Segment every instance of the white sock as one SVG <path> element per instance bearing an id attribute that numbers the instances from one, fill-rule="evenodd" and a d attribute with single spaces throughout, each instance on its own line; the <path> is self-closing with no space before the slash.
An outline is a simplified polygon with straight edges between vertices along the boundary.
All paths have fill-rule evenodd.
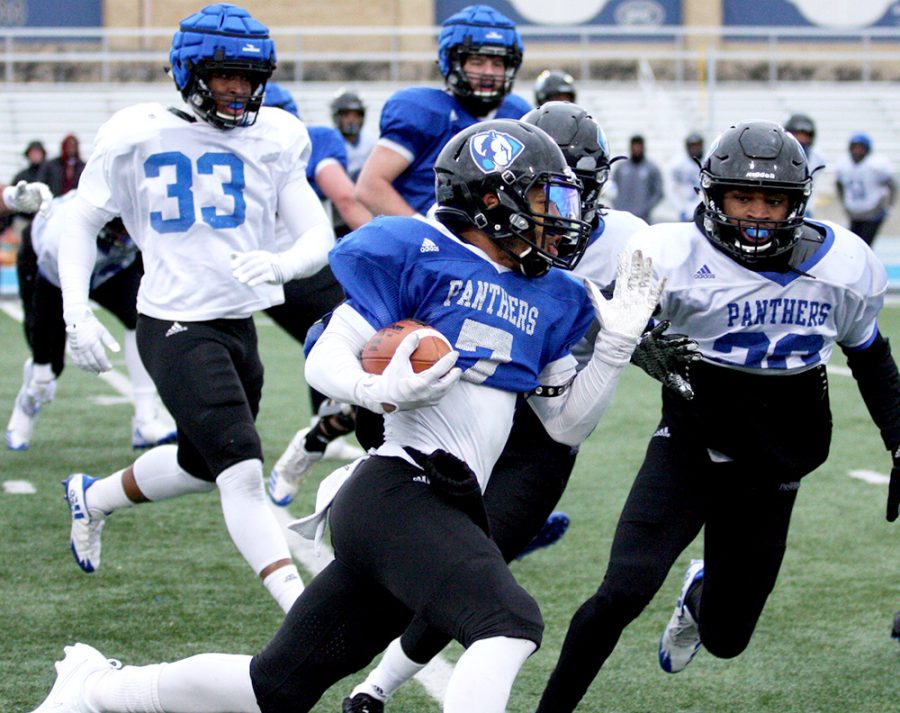
<path id="1" fill-rule="evenodd" d="M 159 501 L 187 494 L 209 492 L 213 491 L 217 487 L 214 483 L 193 477 L 179 466 L 177 460 L 177 446 L 169 444 L 151 448 L 139 457 L 133 465 L 135 483 L 143 495 L 151 501 Z"/>
<path id="2" fill-rule="evenodd" d="M 89 709 L 109 713 L 166 713 L 160 702 L 158 695 L 158 687 L 160 672 L 165 663 L 146 666 L 126 666 L 120 669 L 107 669 L 87 675 L 82 690 L 82 696 Z"/>
<path id="3" fill-rule="evenodd" d="M 109 514 L 116 510 L 128 507 L 134 504 L 126 495 L 122 483 L 123 469 L 107 477 L 94 482 L 88 489 L 85 496 L 86 502 L 89 509 L 97 509 Z"/>
<path id="4" fill-rule="evenodd" d="M 360 693 L 364 693 L 384 702 L 405 682 L 412 678 L 427 665 L 418 663 L 410 659 L 403 650 L 399 637 L 390 643 L 381 660 L 362 683 L 355 687 L 351 693 L 351 698 Z"/>
<path id="5" fill-rule="evenodd" d="M 269 565 L 281 560 L 292 560 L 283 529 L 279 524 L 269 506 L 263 487 L 262 462 L 257 459 L 250 459 L 236 464 L 223 471 L 216 479 L 227 529 L 239 551 L 258 576 Z M 302 582 L 294 566 L 292 573 L 286 567 L 281 582 L 276 586 L 280 594 L 275 598 L 286 612 L 303 590 Z M 295 580 L 291 574 L 297 575 Z"/>
<path id="6" fill-rule="evenodd" d="M 127 666 L 119 670 L 112 669 L 89 675 L 82 692 L 87 706 L 104 713 L 260 713 L 253 690 L 249 672 L 250 656 L 221 654 L 202 654 L 169 664 L 158 664 L 146 666 Z"/>
<path id="7" fill-rule="evenodd" d="M 293 563 L 272 571 L 262 582 L 272 596 L 285 612 L 289 611 L 295 601 L 303 591 L 304 586 L 297 567 Z"/>
<path id="8" fill-rule="evenodd" d="M 515 677 L 528 656 L 535 651 L 536 645 L 529 640 L 505 637 L 493 637 L 474 642 L 462 655 L 456 665 L 447 687 L 443 708 L 444 713 L 504 713 Z"/>

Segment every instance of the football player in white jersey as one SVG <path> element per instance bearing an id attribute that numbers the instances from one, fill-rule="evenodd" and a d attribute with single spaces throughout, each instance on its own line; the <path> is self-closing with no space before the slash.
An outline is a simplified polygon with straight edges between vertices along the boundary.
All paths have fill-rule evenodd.
<path id="1" fill-rule="evenodd" d="M 867 244 L 871 245 L 896 200 L 897 188 L 893 173 L 893 168 L 887 158 L 872 153 L 872 140 L 866 133 L 856 133 L 849 139 L 848 154 L 838 163 L 836 181 L 837 191 L 850 222 L 849 229 L 861 237 Z"/>
<path id="2" fill-rule="evenodd" d="M 109 513 L 134 504 L 218 489 L 227 528 L 238 549 L 284 611 L 290 608 L 303 586 L 278 523 L 268 507 L 262 484 L 262 449 L 254 423 L 264 380 L 251 313 L 283 301 L 283 282 L 313 274 L 324 266 L 334 238 L 327 216 L 304 175 L 311 144 L 303 124 L 285 111 L 261 106 L 266 83 L 275 66 L 275 50 L 267 28 L 237 6 L 216 3 L 184 19 L 174 37 L 170 55 L 172 75 L 188 110 L 141 103 L 116 113 L 98 132 L 95 149 L 81 178 L 70 227 L 60 249 L 60 274 L 69 342 L 76 364 L 96 373 L 110 368 L 106 350 L 119 347 L 89 309 L 87 293 L 98 227 L 118 214 L 142 252 L 145 272 L 138 295 L 137 341 L 141 356 L 178 428 L 178 445 L 153 448 L 134 463 L 102 480 L 75 473 L 65 483 L 71 514 L 71 548 L 80 567 L 90 573 L 100 565 L 100 535 Z M 289 248 L 275 253 L 276 213 L 296 242 Z"/>
<path id="3" fill-rule="evenodd" d="M 753 121 L 729 128 L 714 142 L 701 168 L 701 206 L 693 222 L 655 225 L 635 235 L 629 245 L 646 251 L 667 280 L 657 317 L 671 320 L 672 328 L 697 340 L 703 359 L 688 366 L 695 397 L 687 401 L 664 389 L 662 415 L 617 526 L 606 574 L 596 594 L 583 604 L 573 618 L 558 661 L 538 708 L 539 713 L 561 713 L 574 710 L 626 627 L 652 599 L 680 554 L 704 528 L 704 558 L 690 562 L 676 608 L 659 642 L 659 663 L 666 672 L 677 673 L 687 666 L 702 645 L 716 657 L 735 657 L 745 649 L 774 584 L 784 555 L 790 516 L 801 480 L 826 460 L 830 444 L 831 420 L 825 364 L 836 344 L 842 348 L 870 413 L 894 459 L 887 505 L 887 520 L 896 520 L 900 493 L 900 377 L 887 342 L 876 325 L 887 284 L 885 268 L 860 238 L 834 223 L 803 220 L 812 185 L 806 156 L 798 142 L 776 123 Z"/>
<path id="4" fill-rule="evenodd" d="M 61 237 L 66 227 L 75 190 L 64 195 L 53 199 L 47 216 L 38 215 L 26 229 L 30 233 L 38 268 L 34 283 L 28 341 L 32 355 L 23 366 L 23 384 L 19 392 L 5 433 L 7 448 L 14 450 L 29 449 L 36 418 L 44 406 L 54 400 L 58 378 L 63 371 L 66 335 L 59 279 L 58 253 Z M 142 270 L 138 249 L 126 232 L 120 218 L 105 224 L 97 236 L 97 261 L 91 276 L 90 297 L 117 316 L 125 329 L 125 362 L 131 381 L 134 406 L 131 434 L 132 447 L 140 449 L 173 442 L 177 436 L 173 424 L 160 414 L 155 387 L 138 354 L 134 330 L 137 319 L 136 301 Z"/>
<path id="5" fill-rule="evenodd" d="M 549 543 L 551 528 L 569 520 L 565 513 L 550 513 L 561 498 L 575 465 L 578 448 L 553 439 L 532 407 L 525 403 L 516 410 L 510 435 L 494 468 L 484 496 L 491 535 L 506 560 L 521 559 L 525 553 Z M 582 182 L 582 216 L 593 228 L 581 259 L 575 263 L 572 272 L 599 285 L 609 285 L 616 277 L 617 257 L 633 234 L 648 226 L 643 220 L 626 211 L 604 208 L 599 199 L 609 175 L 610 155 L 604 130 L 582 107 L 566 101 L 548 101 L 521 118 L 547 132 L 559 144 L 569 166 Z M 382 713 L 387 699 L 450 642 L 451 637 L 432 628 L 418 615 L 400 638 L 390 644 L 378 664 L 343 702 L 343 713 Z M 686 384 L 677 375 L 677 365 L 694 357 L 693 346 L 676 337 L 667 338 L 654 335 L 643 338 L 631 359 L 658 379 L 665 380 L 667 375 L 674 379 L 673 386 Z M 595 324 L 573 353 L 582 365 L 591 358 L 594 337 L 599 326 Z"/>
<path id="6" fill-rule="evenodd" d="M 316 530 L 327 515 L 336 557 L 302 593 L 272 641 L 256 656 L 207 654 L 168 664 L 114 669 L 101 654 L 84 643 L 68 648 L 55 686 L 37 713 L 63 709 L 104 712 L 201 710 L 211 713 L 300 713 L 311 710 L 323 692 L 345 675 L 363 668 L 418 611 L 466 647 L 449 682 L 443 710 L 449 713 L 502 713 L 518 670 L 541 641 L 542 621 L 537 604 L 516 582 L 488 533 L 481 492 L 508 435 L 518 394 L 545 386 L 568 386 L 535 406 L 550 435 L 573 446 L 591 431 L 609 403 L 621 373 L 657 301 L 661 285 L 651 278 L 652 265 L 638 253 L 621 259 L 615 295 L 608 302 L 593 284 L 550 267 L 572 263 L 556 251 L 560 243 L 586 239 L 588 225 L 580 220 L 579 185 L 554 141 L 538 128 L 510 119 L 469 127 L 448 143 L 436 162 L 437 221 L 382 216 L 344 238 L 330 254 L 331 264 L 349 298 L 336 312 L 309 355 L 306 372 L 309 382 L 338 400 L 360 403 L 386 416 L 384 445 L 374 454 L 332 474 L 320 489 L 318 513 L 296 525 Z M 403 341 L 382 375 L 364 373 L 359 357 L 368 338 L 401 315 L 419 318 L 447 337 L 455 349 L 423 373 L 413 373 L 409 360 L 422 332 L 414 332 Z M 604 325 L 589 362 L 577 375 L 571 347 L 597 314 Z M 437 248 L 422 253 L 423 243 Z"/>

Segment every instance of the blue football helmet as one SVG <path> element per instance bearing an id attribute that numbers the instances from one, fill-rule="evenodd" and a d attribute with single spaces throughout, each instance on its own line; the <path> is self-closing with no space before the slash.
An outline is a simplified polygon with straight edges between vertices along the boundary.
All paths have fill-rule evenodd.
<path id="1" fill-rule="evenodd" d="M 184 99 L 198 117 L 217 128 L 225 129 L 253 125 L 262 102 L 266 84 L 276 65 L 275 48 L 267 27 L 256 20 L 244 9 L 230 4 L 213 4 L 184 19 L 174 36 L 170 52 L 171 74 Z M 250 80 L 252 92 L 245 97 L 237 97 L 236 107 L 244 110 L 234 114 L 220 113 L 208 84 L 210 76 L 218 73 L 245 75 Z"/>
<path id="2" fill-rule="evenodd" d="M 282 109 L 290 113 L 299 118 L 299 111 L 295 101 L 291 93 L 281 85 L 275 82 L 268 82 L 265 89 L 263 105 Z"/>
<path id="3" fill-rule="evenodd" d="M 559 146 L 547 133 L 534 125 L 511 119 L 496 119 L 475 124 L 463 130 L 450 139 L 435 161 L 436 219 L 458 232 L 473 228 L 482 231 L 516 262 L 520 272 L 528 277 L 539 277 L 555 266 L 570 270 L 576 266 L 590 233 L 590 225 L 581 219 L 581 183 L 571 171 Z M 484 201 L 490 193 L 497 197 L 496 203 Z M 551 235 L 559 239 L 549 243 L 545 237 Z M 538 227 L 545 238 L 538 241 Z"/>
<path id="4" fill-rule="evenodd" d="M 522 62 L 523 46 L 521 37 L 512 21 L 491 7 L 484 5 L 471 5 L 451 16 L 443 23 L 438 42 L 438 58 L 439 70 L 446 80 L 448 88 L 461 100 L 474 103 L 479 114 L 484 113 L 497 106 L 512 89 L 516 74 Z M 505 60 L 505 71 L 502 85 L 490 89 L 474 88 L 461 66 L 470 55 L 500 56 Z"/>

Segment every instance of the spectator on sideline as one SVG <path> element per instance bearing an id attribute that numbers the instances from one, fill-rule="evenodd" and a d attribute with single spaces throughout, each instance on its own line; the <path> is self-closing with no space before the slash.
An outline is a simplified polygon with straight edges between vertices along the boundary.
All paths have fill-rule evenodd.
<path id="1" fill-rule="evenodd" d="M 542 622 L 538 605 L 515 580 L 488 532 L 481 493 L 506 439 L 518 396 L 544 383 L 570 387 L 534 405 L 552 435 L 574 446 L 592 431 L 610 402 L 620 376 L 657 301 L 661 285 L 649 277 L 653 266 L 639 254 L 621 258 L 613 299 L 607 300 L 589 280 L 583 285 L 552 266 L 566 267 L 588 237 L 588 225 L 580 220 L 579 188 L 558 146 L 543 131 L 517 121 L 497 120 L 467 128 L 449 142 L 436 161 L 437 221 L 382 217 L 341 241 L 331 253 L 331 264 L 348 295 L 311 351 L 306 371 L 311 383 L 340 400 L 356 400 L 386 416 L 386 443 L 374 454 L 329 476 L 317 514 L 303 523 L 316 529 L 317 518 L 329 517 L 335 556 L 298 599 L 272 641 L 256 656 L 207 654 L 164 665 L 114 667 L 98 651 L 84 644 L 67 647 L 56 684 L 37 712 L 83 708 L 101 713 L 136 710 L 248 713 L 311 710 L 324 692 L 344 676 L 366 665 L 418 611 L 466 647 L 450 679 L 443 706 L 444 713 L 502 713 L 520 667 L 541 642 Z M 382 375 L 366 374 L 359 361 L 364 344 L 380 328 L 412 314 L 433 326 L 458 348 L 418 375 L 408 363 L 421 332 L 407 336 Z M 458 280 L 486 281 L 519 303 L 533 306 L 519 322 L 499 310 L 479 309 L 457 286 Z M 571 349 L 596 315 L 603 325 L 588 363 L 577 375 Z M 510 346 L 501 356 L 483 357 L 498 342 Z M 570 241 L 575 252 L 560 257 L 556 248 Z M 422 254 L 425 239 L 439 249 Z M 410 276 L 397 285 L 395 275 Z"/>
<path id="2" fill-rule="evenodd" d="M 704 142 L 702 135 L 697 132 L 692 132 L 685 139 L 685 151 L 673 160 L 669 167 L 669 174 L 672 185 L 672 197 L 678 216 L 678 220 L 683 222 L 692 220 L 696 209 L 700 202 L 699 191 L 700 169 L 700 162 L 703 158 Z"/>
<path id="3" fill-rule="evenodd" d="M 563 70 L 552 70 L 546 69 L 538 75 L 534 87 L 535 105 L 539 108 L 546 103 L 552 101 L 563 101 L 576 103 L 577 94 L 573 77 Z"/>
<path id="4" fill-rule="evenodd" d="M 849 155 L 844 157 L 838 164 L 836 182 L 837 192 L 850 222 L 849 229 L 863 239 L 867 244 L 872 245 L 880 229 L 896 200 L 897 188 L 893 173 L 893 168 L 887 158 L 872 153 L 873 149 L 870 137 L 864 133 L 857 133 L 851 136 L 848 147 Z"/>
<path id="5" fill-rule="evenodd" d="M 142 253 L 145 271 L 138 297 L 137 341 L 141 357 L 178 429 L 178 445 L 153 448 L 128 466 L 100 480 L 78 472 L 65 481 L 71 514 L 71 549 L 78 565 L 89 574 L 100 564 L 101 534 L 110 513 L 137 504 L 159 501 L 193 493 L 218 491 L 228 534 L 256 576 L 284 611 L 290 608 L 303 586 L 281 527 L 269 507 L 262 481 L 262 446 L 255 425 L 264 379 L 252 313 L 284 301 L 283 283 L 317 273 L 326 263 L 335 238 L 321 203 L 304 176 L 311 143 L 303 123 L 286 112 L 261 106 L 266 84 L 275 67 L 275 48 L 267 28 L 240 7 L 215 3 L 181 21 L 170 50 L 171 75 L 187 109 L 143 103 L 120 110 L 99 129 L 96 146 L 80 181 L 73 217 L 61 243 L 59 264 L 69 345 L 75 363 L 94 374 L 110 369 L 107 350 L 119 347 L 89 308 L 88 293 L 99 228 L 118 214 Z M 294 243 L 286 250 L 276 242 L 276 215 L 284 224 Z"/>
<path id="6" fill-rule="evenodd" d="M 366 107 L 357 93 L 346 89 L 341 89 L 335 94 L 330 105 L 331 113 L 335 128 L 339 131 L 345 141 L 347 154 L 347 165 L 346 169 L 351 178 L 355 183 L 365 162 L 375 145 L 376 137 L 369 132 L 364 130 Z"/>
<path id="7" fill-rule="evenodd" d="M 41 180 L 49 186 L 54 196 L 61 196 L 76 188 L 81 175 L 86 163 L 80 158 L 79 142 L 75 134 L 68 134 L 63 139 L 61 143 L 60 155 L 45 162 L 39 174 Z"/>
<path id="8" fill-rule="evenodd" d="M 7 449 L 24 450 L 29 448 L 36 418 L 42 407 L 54 400 L 58 379 L 64 368 L 66 333 L 59 282 L 58 256 L 61 236 L 67 224 L 75 191 L 53 199 L 47 217 L 37 215 L 28 230 L 32 236 L 38 267 L 31 308 L 31 336 L 28 340 L 32 356 L 27 359 L 23 368 L 23 384 L 17 396 L 5 434 Z M 116 218 L 101 229 L 97 237 L 97 259 L 91 276 L 90 297 L 117 317 L 125 329 L 125 362 L 131 380 L 134 414 L 131 423 L 131 446 L 140 449 L 173 442 L 176 437 L 175 427 L 159 413 L 156 389 L 138 354 L 135 337 L 137 292 L 143 270 L 138 250 L 126 232 L 120 219 Z"/>
<path id="9" fill-rule="evenodd" d="M 640 135 L 633 135 L 630 140 L 630 155 L 627 160 L 618 162 L 614 165 L 611 179 L 615 192 L 613 208 L 630 212 L 650 224 L 653 210 L 663 198 L 664 194 L 662 175 L 655 163 L 646 158 L 644 137 Z"/>
<path id="10" fill-rule="evenodd" d="M 574 614 L 555 669 L 543 693 L 537 713 L 568 713 L 574 710 L 614 648 L 626 626 L 639 616 L 665 581 L 672 566 L 703 530 L 704 559 L 691 560 L 673 613 L 659 641 L 658 664 L 669 674 L 683 670 L 703 646 L 717 658 L 734 658 L 745 650 L 776 581 L 786 549 L 791 515 L 802 479 L 827 460 L 832 424 L 825 366 L 835 346 L 840 346 L 870 414 L 893 460 L 886 510 L 887 520 L 896 521 L 900 502 L 900 377 L 887 340 L 879 332 L 877 320 L 887 287 L 886 270 L 869 248 L 852 233 L 833 223 L 803 221 L 812 183 L 805 154 L 798 142 L 778 124 L 754 120 L 730 128 L 718 137 L 703 163 L 701 181 L 703 208 L 690 223 L 663 223 L 635 235 L 628 245 L 653 257 L 655 269 L 668 279 L 655 318 L 670 320 L 672 330 L 697 340 L 702 358 L 688 367 L 694 398 L 688 401 L 663 390 L 662 413 L 618 522 L 605 575 L 597 591 Z"/>
<path id="11" fill-rule="evenodd" d="M 509 94 L 522 61 L 523 44 L 515 25 L 505 16 L 487 5 L 470 5 L 444 21 L 438 40 L 438 66 L 447 86 L 444 90 L 420 87 L 404 89 L 391 96 L 381 112 L 380 136 L 357 181 L 356 194 L 374 215 L 425 215 L 434 202 L 434 160 L 448 140 L 458 132 L 491 114 L 495 118 L 519 118 L 532 108 L 523 98 Z"/>

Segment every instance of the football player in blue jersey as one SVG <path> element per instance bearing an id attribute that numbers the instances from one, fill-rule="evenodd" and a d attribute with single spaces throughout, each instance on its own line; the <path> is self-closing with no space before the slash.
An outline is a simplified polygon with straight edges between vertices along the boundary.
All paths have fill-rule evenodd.
<path id="1" fill-rule="evenodd" d="M 100 480 L 78 472 L 65 481 L 71 517 L 70 548 L 83 571 L 94 572 L 100 564 L 101 534 L 110 513 L 135 504 L 157 501 L 191 493 L 218 491 L 228 532 L 243 557 L 281 608 L 287 611 L 303 587 L 283 532 L 269 507 L 262 483 L 262 448 L 255 424 L 264 380 L 252 313 L 284 301 L 283 283 L 315 274 L 324 267 L 335 238 L 326 214 L 304 174 L 311 146 L 303 123 L 281 110 L 261 106 L 266 84 L 275 67 L 275 48 L 267 29 L 240 6 L 214 3 L 184 19 L 173 38 L 170 56 L 172 77 L 187 106 L 182 109 L 144 102 L 121 110 L 102 126 L 73 201 L 73 214 L 60 245 L 60 276 L 69 344 L 74 362 L 94 374 L 110 369 L 107 351 L 119 346 L 90 310 L 88 293 L 99 228 L 118 214 L 142 253 L 145 270 L 138 294 L 137 342 L 141 357 L 178 429 L 178 445 L 153 448 L 131 465 Z M 290 237 L 287 245 L 276 241 L 276 214 Z"/>
<path id="2" fill-rule="evenodd" d="M 519 668 L 540 643 L 543 623 L 536 603 L 516 582 L 490 536 L 481 493 L 506 440 L 519 395 L 541 389 L 553 394 L 533 405 L 550 435 L 573 446 L 589 435 L 608 406 L 620 376 L 656 304 L 663 284 L 651 278 L 652 264 L 639 253 L 621 255 L 614 295 L 608 301 L 593 284 L 551 267 L 571 267 L 589 228 L 580 218 L 580 186 L 555 142 L 539 128 L 512 120 L 495 120 L 466 129 L 448 143 L 436 162 L 437 219 L 379 218 L 342 240 L 331 253 L 331 265 L 348 295 L 311 351 L 305 372 L 310 383 L 329 395 L 385 414 L 385 442 L 375 453 L 333 473 L 320 487 L 317 513 L 294 524 L 294 529 L 312 535 L 329 521 L 335 558 L 303 591 L 272 641 L 257 656 L 206 654 L 164 665 L 114 667 L 96 650 L 82 643 L 68 648 L 54 687 L 37 713 L 68 707 L 109 713 L 153 706 L 159 713 L 201 708 L 209 713 L 297 713 L 311 710 L 323 692 L 343 677 L 367 665 L 418 612 L 465 647 L 449 683 L 442 709 L 448 713 L 502 713 Z M 414 373 L 409 360 L 422 330 L 407 335 L 382 375 L 365 373 L 359 359 L 364 346 L 377 330 L 402 318 L 419 318 L 448 339 L 454 349 L 426 371 Z M 571 349 L 597 315 L 603 325 L 586 366 L 578 373 Z"/>
<path id="3" fill-rule="evenodd" d="M 433 165 L 436 157 L 448 140 L 458 132 L 484 118 L 519 118 L 532 108 L 523 98 L 509 94 L 522 61 L 523 47 L 521 38 L 513 23 L 502 14 L 485 5 L 472 5 L 451 16 L 443 23 L 438 42 L 438 66 L 447 84 L 444 90 L 420 87 L 401 90 L 389 98 L 381 111 L 380 136 L 357 181 L 357 195 L 374 215 L 425 215 L 434 202 Z"/>
<path id="4" fill-rule="evenodd" d="M 877 318 L 888 285 L 884 267 L 859 237 L 831 222 L 803 220 L 812 182 L 805 152 L 797 141 L 777 123 L 753 121 L 728 128 L 713 144 L 701 167 L 701 203 L 692 222 L 652 226 L 634 236 L 629 246 L 644 250 L 667 280 L 658 315 L 698 342 L 702 359 L 687 367 L 695 397 L 689 401 L 663 390 L 662 415 L 617 525 L 606 573 L 597 592 L 574 614 L 556 667 L 537 707 L 540 713 L 572 712 L 614 648 L 624 628 L 641 613 L 664 582 L 672 566 L 703 529 L 704 558 L 690 561 L 674 611 L 658 643 L 659 664 L 670 674 L 683 670 L 703 646 L 716 657 L 734 658 L 746 648 L 777 577 L 785 551 L 790 517 L 802 478 L 826 461 L 832 426 L 825 364 L 837 344 L 844 352 L 863 399 L 893 458 L 886 519 L 897 520 L 900 492 L 900 377 L 887 340 L 879 332 Z"/>
<path id="5" fill-rule="evenodd" d="M 484 498 L 492 536 L 507 562 L 533 549 L 538 532 L 546 531 L 563 513 L 550 513 L 561 498 L 575 464 L 578 448 L 553 440 L 535 412 L 526 404 L 516 410 L 510 435 L 492 472 Z M 581 259 L 573 266 L 574 273 L 599 285 L 609 285 L 615 278 L 617 255 L 624 249 L 629 238 L 648 224 L 630 213 L 606 208 L 600 204 L 600 195 L 609 175 L 610 155 L 604 130 L 583 108 L 569 102 L 551 101 L 525 115 L 521 120 L 538 126 L 556 140 L 569 165 L 582 183 L 582 217 L 593 229 Z M 343 702 L 343 713 L 380 713 L 397 687 L 420 671 L 452 638 L 430 626 L 418 615 L 400 638 L 392 642 L 377 665 Z M 678 337 L 661 337 L 653 332 L 644 337 L 631 358 L 654 377 L 690 395 L 689 386 L 680 375 L 677 368 L 694 357 L 696 344 Z M 592 352 L 590 336 L 574 352 L 580 363 L 586 363 Z"/>

